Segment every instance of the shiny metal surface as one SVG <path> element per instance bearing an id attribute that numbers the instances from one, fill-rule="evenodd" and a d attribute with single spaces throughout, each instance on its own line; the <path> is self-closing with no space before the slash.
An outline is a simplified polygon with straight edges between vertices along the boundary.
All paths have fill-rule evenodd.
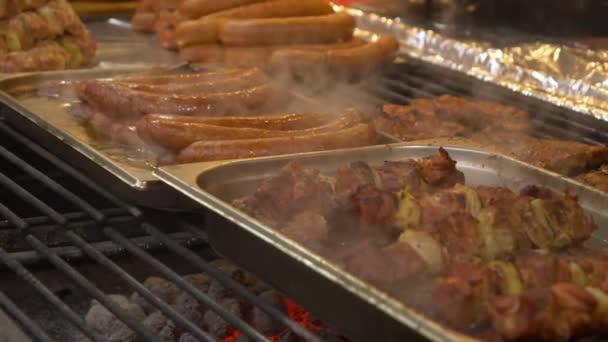
<path id="1" fill-rule="evenodd" d="M 357 18 L 359 29 L 377 34 L 394 34 L 401 42 L 401 51 L 404 55 L 465 73 L 476 78 L 503 86 L 523 94 L 543 100 L 608 121 L 608 50 L 593 50 L 574 44 L 564 44 L 529 39 L 503 47 L 492 46 L 488 41 L 454 38 L 434 30 L 414 26 L 396 17 L 400 13 L 395 13 L 395 17 L 384 14 L 385 16 L 372 13 L 373 5 L 365 6 L 366 10 L 335 5 L 336 10 L 346 11 Z M 382 1 L 383 7 L 391 0 Z"/>
<path id="2" fill-rule="evenodd" d="M 380 163 L 386 160 L 423 157 L 437 152 L 437 146 L 407 146 L 403 143 L 362 148 L 247 160 L 169 166 L 156 169 L 153 173 L 162 180 L 215 214 L 209 216 L 208 233 L 211 243 L 218 251 L 259 275 L 313 312 L 331 321 L 348 334 L 362 340 L 409 340 L 422 337 L 437 341 L 461 341 L 470 339 L 433 323 L 376 288 L 357 279 L 333 264 L 284 237 L 278 232 L 249 217 L 231 206 L 231 200 L 252 193 L 260 180 L 275 173 L 287 162 L 295 159 L 299 160 L 306 166 L 315 168 L 327 173 L 332 172 L 341 164 L 359 160 L 371 163 Z M 566 189 L 579 197 L 582 205 L 600 227 L 608 227 L 608 195 L 554 174 L 500 155 L 461 148 L 448 148 L 448 153 L 458 162 L 457 167 L 465 173 L 468 185 L 500 185 L 518 189 L 529 184 L 540 184 L 558 190 Z M 593 245 L 605 246 L 608 235 L 605 230 L 600 229 L 589 242 Z M 353 322 L 366 322 L 366 324 L 353 324 Z"/>

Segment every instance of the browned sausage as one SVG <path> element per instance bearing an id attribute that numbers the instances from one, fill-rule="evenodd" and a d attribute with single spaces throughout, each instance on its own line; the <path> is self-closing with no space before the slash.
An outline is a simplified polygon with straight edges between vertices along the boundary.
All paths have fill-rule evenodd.
<path id="1" fill-rule="evenodd" d="M 263 45 L 296 44 L 316 44 L 331 43 L 350 40 L 356 25 L 354 18 L 346 13 L 336 13 L 327 15 L 318 16 L 283 18 L 273 18 L 238 20 L 228 20 L 220 26 L 219 38 L 223 44 L 240 46 Z"/>
<path id="2" fill-rule="evenodd" d="M 266 84 L 247 89 L 232 92 L 212 93 L 201 95 L 169 95 L 133 90 L 114 82 L 94 80 L 86 82 L 80 94 L 81 99 L 92 105 L 100 111 L 112 117 L 135 118 L 145 114 L 157 112 L 172 113 L 184 115 L 225 115 L 232 112 L 247 112 L 261 108 L 266 105 L 271 106 L 283 103 L 290 98 L 284 89 L 270 84 Z"/>
<path id="3" fill-rule="evenodd" d="M 132 16 L 131 23 L 132 27 L 135 31 L 148 32 L 154 32 L 156 19 L 156 14 L 152 12 L 137 12 Z"/>
<path id="4" fill-rule="evenodd" d="M 306 129 L 290 130 L 272 130 L 255 128 L 233 127 L 210 125 L 206 123 L 171 121 L 165 120 L 159 121 L 143 120 L 139 120 L 137 124 L 137 130 L 141 138 L 155 142 L 157 144 L 170 149 L 179 150 L 184 148 L 197 141 L 210 141 L 215 140 L 269 138 L 308 135 L 317 135 L 326 132 L 334 132 L 351 126 L 362 121 L 361 115 L 355 111 L 348 111 L 324 125 Z"/>
<path id="5" fill-rule="evenodd" d="M 278 0 L 253 4 L 215 13 L 211 15 L 200 18 L 196 20 L 184 21 L 176 27 L 176 38 L 179 46 L 184 46 L 207 43 L 214 43 L 219 41 L 218 35 L 220 26 L 222 26 L 224 21 L 228 19 L 274 18 L 306 16 L 316 16 L 331 13 L 332 9 L 326 0 Z"/>
<path id="6" fill-rule="evenodd" d="M 257 68 L 253 68 L 237 76 L 228 77 L 211 81 L 205 81 L 186 83 L 178 83 L 154 84 L 119 82 L 122 85 L 134 90 L 145 91 L 155 93 L 194 95 L 212 92 L 212 93 L 227 92 L 250 88 L 266 82 L 267 78 L 263 72 Z"/>
<path id="7" fill-rule="evenodd" d="M 217 44 L 199 45 L 188 46 L 180 49 L 180 58 L 191 62 L 208 63 L 222 62 L 228 65 L 243 67 L 259 66 L 263 67 L 268 64 L 273 53 L 286 49 L 318 50 L 341 49 L 356 47 L 363 44 L 360 39 L 355 38 L 345 42 L 329 44 L 291 45 L 265 46 L 239 47 L 228 47 Z"/>
<path id="8" fill-rule="evenodd" d="M 343 49 L 332 49 L 325 51 L 307 50 L 295 48 L 276 51 L 271 58 L 271 69 L 275 71 L 282 71 L 287 70 L 294 74 L 305 74 L 311 72 L 312 69 L 322 69 L 328 73 L 353 74 L 362 75 L 376 70 L 380 70 L 382 66 L 389 63 L 394 60 L 399 45 L 395 38 L 391 37 L 381 37 L 375 42 L 360 46 Z"/>
<path id="9" fill-rule="evenodd" d="M 183 16 L 194 19 L 217 12 L 258 2 L 269 1 L 267 0 L 184 0 L 179 7 L 179 10 Z"/>
<path id="10" fill-rule="evenodd" d="M 198 116 L 189 116 L 165 114 L 148 114 L 139 120 L 146 120 L 150 122 L 158 122 L 167 121 L 191 123 L 202 123 L 210 125 L 232 127 L 255 128 L 273 130 L 290 130 L 305 129 L 327 124 L 334 116 L 328 113 L 291 113 L 289 114 L 282 114 L 247 116 L 228 116 L 220 117 Z"/>
<path id="11" fill-rule="evenodd" d="M 358 124 L 351 127 L 337 131 L 312 135 L 308 135 L 272 138 L 214 141 L 200 141 L 192 144 L 178 153 L 177 163 L 190 163 L 194 162 L 248 158 L 295 153 L 328 150 L 369 145 L 376 142 L 376 134 L 373 128 L 366 124 Z"/>
<path id="12" fill-rule="evenodd" d="M 118 81 L 131 83 L 154 84 L 181 83 L 211 82 L 224 79 L 230 77 L 237 77 L 250 72 L 252 68 L 248 68 L 246 69 L 237 69 L 225 70 L 214 72 L 184 73 L 170 74 L 171 73 L 155 74 L 146 74 L 148 75 L 137 74 L 114 77 L 113 79 Z"/>
<path id="13" fill-rule="evenodd" d="M 156 31 L 157 33 L 162 46 L 167 49 L 172 50 L 176 50 L 177 48 L 177 44 L 175 38 L 174 29 L 170 27 L 157 25 L 156 27 Z"/>
<path id="14" fill-rule="evenodd" d="M 130 121 L 123 121 L 113 120 L 100 112 L 95 112 L 89 119 L 87 123 L 90 129 L 96 134 L 104 137 L 115 143 L 136 147 L 145 147 L 147 145 L 137 134 L 134 122 Z"/>

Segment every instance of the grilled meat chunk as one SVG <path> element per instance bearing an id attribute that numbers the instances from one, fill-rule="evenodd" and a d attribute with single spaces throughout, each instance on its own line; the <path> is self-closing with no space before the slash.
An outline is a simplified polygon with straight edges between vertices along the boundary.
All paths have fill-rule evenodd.
<path id="1" fill-rule="evenodd" d="M 520 134 L 492 129 L 480 132 L 471 136 L 472 140 L 496 151 L 534 165 L 543 168 L 565 175 L 573 175 L 591 169 L 598 167 L 608 160 L 608 147 L 604 146 L 595 146 L 573 141 L 566 141 L 536 138 Z"/>
<path id="2" fill-rule="evenodd" d="M 384 115 L 378 118 L 376 122 L 378 128 L 404 140 L 415 140 L 463 136 L 467 136 L 482 129 L 489 127 L 494 127 L 511 131 L 526 131 L 529 127 L 529 113 L 523 109 L 491 102 L 473 101 L 458 97 L 446 95 L 431 99 L 415 99 L 408 106 L 388 105 L 384 106 Z"/>
<path id="3" fill-rule="evenodd" d="M 576 177 L 576 180 L 594 187 L 604 192 L 608 192 L 608 164 L 605 164 L 597 170 L 582 174 Z"/>

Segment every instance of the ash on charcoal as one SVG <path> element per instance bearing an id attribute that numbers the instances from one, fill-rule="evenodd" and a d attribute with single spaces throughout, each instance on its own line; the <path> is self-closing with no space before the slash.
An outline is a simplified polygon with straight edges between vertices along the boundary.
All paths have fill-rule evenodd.
<path id="1" fill-rule="evenodd" d="M 170 320 L 165 317 L 161 312 L 158 311 L 151 314 L 141 323 L 145 326 L 158 335 L 158 336 L 162 341 L 171 342 L 175 341 L 175 333 L 174 335 L 175 328 L 175 324 Z"/>
<path id="2" fill-rule="evenodd" d="M 229 327 L 229 323 L 227 322 L 217 314 L 209 309 L 204 315 L 203 319 L 207 328 L 207 329 L 212 336 L 219 339 L 225 335 L 228 327 Z M 236 299 L 232 298 L 228 298 L 221 301 L 221 305 L 230 313 L 242 319 L 242 314 L 240 304 Z"/>
<path id="3" fill-rule="evenodd" d="M 95 300 L 92 300 L 92 305 L 85 318 L 86 322 L 99 332 L 103 334 L 108 341 L 131 341 L 136 338 L 136 334 L 102 305 Z M 146 316 L 142 308 L 138 305 L 129 301 L 127 297 L 120 295 L 109 295 L 108 297 L 128 314 L 138 321 L 144 320 Z"/>
<path id="4" fill-rule="evenodd" d="M 149 290 L 163 301 L 167 303 L 172 303 L 179 292 L 179 290 L 177 286 L 171 282 L 162 278 L 156 277 L 150 277 L 145 280 L 144 285 Z M 133 293 L 131 297 L 131 301 L 137 304 L 143 308 L 146 313 L 152 313 L 157 309 L 138 293 Z"/>
<path id="5" fill-rule="evenodd" d="M 277 322 L 270 316 L 258 307 L 254 307 L 252 311 L 252 323 L 255 328 L 260 332 L 268 336 L 276 335 L 282 328 L 281 324 Z M 284 306 L 278 293 L 274 290 L 270 290 L 262 293 L 258 297 L 280 311 L 284 311 Z"/>
<path id="6" fill-rule="evenodd" d="M 196 338 L 189 333 L 184 333 L 180 336 L 179 341 L 180 342 L 199 342 Z"/>
<path id="7" fill-rule="evenodd" d="M 198 326 L 203 326 L 203 316 L 205 309 L 193 296 L 183 290 L 177 297 L 172 305 L 175 309 L 178 312 Z"/>
<path id="8" fill-rule="evenodd" d="M 209 297 L 215 301 L 220 301 L 225 298 L 228 297 L 232 296 L 232 292 L 228 289 L 227 289 L 218 281 L 214 279 L 213 278 L 210 282 L 209 287 L 207 293 Z"/>

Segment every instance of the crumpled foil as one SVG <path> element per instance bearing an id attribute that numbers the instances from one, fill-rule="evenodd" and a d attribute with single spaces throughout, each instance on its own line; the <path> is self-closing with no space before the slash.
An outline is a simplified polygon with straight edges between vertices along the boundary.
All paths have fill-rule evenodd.
<path id="1" fill-rule="evenodd" d="M 494 48 L 488 42 L 458 40 L 438 32 L 410 25 L 397 18 L 390 18 L 349 7 L 335 5 L 336 10 L 345 11 L 357 18 L 358 26 L 362 31 L 379 35 L 386 34 L 394 35 L 401 42 L 401 52 L 406 56 L 459 71 L 480 79 L 500 85 L 529 96 L 535 97 L 578 112 L 592 115 L 599 119 L 608 121 L 608 50 L 595 50 L 540 42 L 524 43 L 503 48 Z"/>

